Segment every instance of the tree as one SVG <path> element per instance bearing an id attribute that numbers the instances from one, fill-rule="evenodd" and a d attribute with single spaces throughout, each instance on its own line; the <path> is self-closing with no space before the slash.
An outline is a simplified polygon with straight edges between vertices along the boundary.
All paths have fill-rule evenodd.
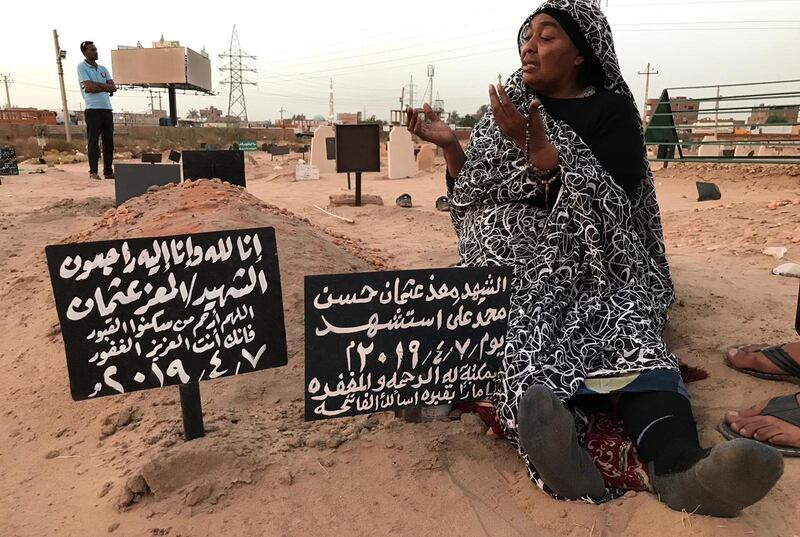
<path id="1" fill-rule="evenodd" d="M 476 116 L 477 120 L 481 119 L 485 114 L 488 110 L 488 105 L 484 104 L 485 105 L 480 106 L 476 112 L 475 116 Z"/>
<path id="2" fill-rule="evenodd" d="M 458 125 L 462 118 L 461 117 L 458 113 L 458 112 L 454 110 L 449 113 L 448 120 L 449 123 Z"/>
<path id="3" fill-rule="evenodd" d="M 200 119 L 200 116 L 198 111 L 194 109 L 190 109 L 187 114 L 187 118 L 190 119 Z"/>

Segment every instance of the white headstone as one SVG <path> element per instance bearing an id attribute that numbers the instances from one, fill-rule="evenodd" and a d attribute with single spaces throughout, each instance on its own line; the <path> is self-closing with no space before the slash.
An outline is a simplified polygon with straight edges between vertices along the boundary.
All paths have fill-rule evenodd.
<path id="1" fill-rule="evenodd" d="M 414 146 L 411 134 L 405 127 L 399 126 L 392 129 L 389 136 L 388 149 L 388 175 L 389 179 L 396 179 L 407 178 L 415 176 L 417 172 L 417 168 L 414 153 Z"/>
<path id="2" fill-rule="evenodd" d="M 715 144 L 707 144 L 701 145 L 698 152 L 698 156 L 703 157 L 719 157 L 721 153 L 720 150 L 722 146 L 719 144 L 713 143 Z M 706 136 L 703 138 L 703 142 L 717 142 L 716 136 Z"/>
<path id="3" fill-rule="evenodd" d="M 315 180 L 320 178 L 319 172 L 319 168 L 317 166 L 304 164 L 297 164 L 295 176 L 297 181 Z"/>
<path id="4" fill-rule="evenodd" d="M 436 146 L 432 144 L 423 144 L 420 148 L 420 150 L 417 156 L 417 168 L 421 171 L 426 171 L 430 170 L 434 167 L 436 151 Z"/>
<path id="5" fill-rule="evenodd" d="M 335 132 L 333 127 L 329 125 L 324 125 L 319 127 L 315 130 L 311 145 L 310 154 L 310 164 L 318 167 L 320 173 L 336 173 L 335 146 Z M 329 160 L 329 146 L 335 149 Z"/>

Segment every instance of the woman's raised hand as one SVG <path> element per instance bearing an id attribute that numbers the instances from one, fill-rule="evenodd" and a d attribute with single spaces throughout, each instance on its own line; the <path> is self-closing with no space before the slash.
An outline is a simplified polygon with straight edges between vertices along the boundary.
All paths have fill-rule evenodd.
<path id="1" fill-rule="evenodd" d="M 423 140 L 434 144 L 442 148 L 446 148 L 457 142 L 456 135 L 430 106 L 426 103 L 423 107 L 425 119 L 420 117 L 419 111 L 415 110 L 410 107 L 406 109 L 408 130 Z"/>
<path id="2" fill-rule="evenodd" d="M 555 147 L 548 141 L 543 121 L 539 113 L 540 101 L 534 100 L 529 104 L 528 113 L 530 120 L 520 113 L 511 101 L 502 85 L 498 83 L 497 87 L 490 85 L 489 90 L 490 104 L 496 123 L 505 136 L 512 140 L 530 159 L 530 163 L 536 167 L 545 170 L 554 167 L 558 164 L 558 153 Z M 528 129 L 530 130 L 529 135 L 525 136 Z M 529 147 L 525 148 L 528 141 Z"/>

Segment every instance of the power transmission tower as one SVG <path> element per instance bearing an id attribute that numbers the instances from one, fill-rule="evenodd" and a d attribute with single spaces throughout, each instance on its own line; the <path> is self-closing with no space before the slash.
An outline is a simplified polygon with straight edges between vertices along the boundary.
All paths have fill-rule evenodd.
<path id="1" fill-rule="evenodd" d="M 429 78 L 430 96 L 428 101 L 433 107 L 434 101 L 433 94 L 434 96 L 433 87 L 433 80 L 435 72 L 435 67 L 432 65 L 428 65 L 427 69 L 427 73 Z"/>
<path id="2" fill-rule="evenodd" d="M 649 98 L 650 76 L 653 75 L 658 75 L 659 71 L 652 69 L 650 62 L 648 62 L 646 70 L 637 74 L 641 75 L 645 75 L 646 79 L 644 101 L 644 105 L 642 115 L 642 124 L 643 128 L 647 128 L 647 103 Z"/>
<path id="3" fill-rule="evenodd" d="M 226 65 L 220 68 L 220 71 L 227 74 L 227 78 L 221 81 L 221 84 L 230 86 L 228 112 L 228 116 L 236 117 L 245 122 L 247 121 L 247 111 L 243 86 L 246 84 L 251 85 L 256 85 L 256 83 L 248 80 L 243 77 L 243 72 L 256 72 L 256 70 L 249 68 L 242 63 L 243 59 L 250 59 L 255 60 L 256 56 L 246 54 L 241 51 L 238 34 L 235 24 L 234 24 L 231 38 L 231 42 L 229 50 L 219 55 L 220 59 L 228 61 Z"/>
<path id="4" fill-rule="evenodd" d="M 409 106 L 413 109 L 415 105 L 414 100 L 414 90 L 418 86 L 413 83 L 413 75 L 411 75 L 410 80 L 410 82 L 408 86 L 409 90 Z"/>
<path id="5" fill-rule="evenodd" d="M 10 100 L 9 85 L 14 81 L 9 78 L 11 74 L 0 75 L 3 79 L 5 87 L 6 98 L 7 102 L 6 104 L 6 108 L 11 108 L 11 102 Z"/>

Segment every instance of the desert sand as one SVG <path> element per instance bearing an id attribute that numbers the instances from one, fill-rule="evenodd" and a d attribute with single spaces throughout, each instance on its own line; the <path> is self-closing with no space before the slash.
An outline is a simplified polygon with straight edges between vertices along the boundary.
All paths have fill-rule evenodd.
<path id="1" fill-rule="evenodd" d="M 454 233 L 447 213 L 436 212 L 433 201 L 444 192 L 443 163 L 413 179 L 387 180 L 384 174 L 365 174 L 363 192 L 383 196 L 384 206 L 329 208 L 354 224 L 326 215 L 313 206 L 328 208 L 328 195 L 346 192 L 346 177 L 328 174 L 318 181 L 293 182 L 294 157 L 283 161 L 258 153 L 248 164 L 247 192 L 209 181 L 160 189 L 113 209 L 113 182 L 89 180 L 85 163 L 48 167 L 45 173 L 3 177 L 0 198 L 0 298 L 6 312 L 0 321 L 0 487 L 0 536 L 76 535 L 257 536 L 341 535 L 454 536 L 792 536 L 800 534 L 800 460 L 787 459 L 785 476 L 767 498 L 735 519 L 715 519 L 670 511 L 649 493 L 636 493 L 600 506 L 555 501 L 534 487 L 510 444 L 485 436 L 485 427 L 474 414 L 446 422 L 409 424 L 388 413 L 312 423 L 303 423 L 303 275 L 399 268 L 446 267 L 457 262 Z M 82 402 L 71 401 L 62 341 L 44 258 L 45 244 L 226 229 L 238 227 L 275 226 L 278 239 L 289 349 L 289 366 L 201 384 L 207 437 L 184 443 L 176 387 Z M 725 410 L 794 391 L 792 385 L 757 380 L 725 368 L 720 357 L 726 345 L 752 341 L 782 342 L 797 337 L 792 328 L 799 280 L 770 275 L 779 261 L 762 253 L 765 246 L 786 246 L 785 260 L 800 260 L 800 167 L 676 166 L 655 172 L 677 297 L 666 337 L 671 347 L 686 363 L 706 369 L 711 377 L 690 385 L 703 443 L 710 445 L 723 439 L 715 428 Z M 723 200 L 697 203 L 694 180 L 716 181 Z M 393 204 L 400 193 L 411 193 L 415 207 L 402 210 Z"/>

